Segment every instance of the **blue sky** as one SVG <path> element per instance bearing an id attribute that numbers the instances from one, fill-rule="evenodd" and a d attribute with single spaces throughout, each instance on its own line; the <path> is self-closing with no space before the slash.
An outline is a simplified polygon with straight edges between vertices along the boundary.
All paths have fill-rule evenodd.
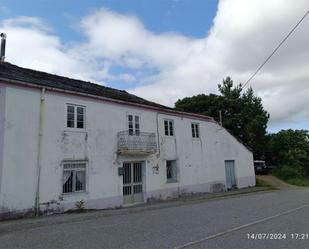
<path id="1" fill-rule="evenodd" d="M 125 15 L 133 15 L 140 19 L 146 29 L 154 33 L 177 32 L 189 37 L 201 38 L 206 36 L 213 23 L 213 19 L 216 13 L 218 1 L 214 0 L 143 0 L 80 0 L 40 0 L 36 1 L 30 0 L 2 0 L 3 9 L 0 20 L 22 16 L 34 16 L 40 18 L 53 28 L 53 32 L 62 39 L 63 42 L 79 41 L 83 41 L 84 37 L 79 31 L 78 25 L 76 25 L 80 19 L 103 7 Z M 138 79 L 158 73 L 156 68 L 143 68 L 143 70 L 137 70 L 126 67 L 119 66 L 115 66 L 110 69 L 111 73 L 130 73 L 134 72 Z M 110 79 L 105 83 L 115 88 L 128 89 L 138 85 L 138 82 L 134 82 L 128 85 L 117 79 Z M 96 77 L 96 81 L 103 80 Z"/>
<path id="2" fill-rule="evenodd" d="M 284 6 L 276 0 L 261 1 L 257 0 L 102 0 L 1 0 L 0 5 L 0 31 L 8 33 L 6 60 L 21 66 L 75 78 L 93 81 L 116 88 L 123 89 L 153 101 L 172 106 L 177 99 L 201 93 L 217 93 L 217 85 L 227 76 L 231 76 L 236 83 L 245 82 L 272 50 L 303 14 L 305 9 L 309 9 L 309 1 L 299 0 L 297 5 L 291 0 L 286 0 Z M 254 90 L 263 100 L 264 105 L 271 115 L 269 131 L 273 132 L 282 128 L 309 129 L 309 97 L 308 79 L 309 54 L 307 52 L 309 20 L 305 20 L 302 24 L 278 52 L 250 83 Z"/>
<path id="3" fill-rule="evenodd" d="M 87 0 L 22 0 L 3 0 L 0 3 L 8 9 L 1 15 L 1 19 L 10 18 L 17 16 L 38 16 L 45 20 L 52 25 L 59 36 L 65 40 L 82 39 L 74 29 L 74 22 L 94 10 L 102 7 L 102 6 L 123 14 L 132 14 L 141 19 L 146 28 L 154 32 L 159 33 L 169 31 L 179 32 L 185 35 L 196 37 L 203 37 L 207 34 L 208 30 L 212 25 L 212 21 L 216 13 L 217 5 L 217 0 L 143 0 Z"/>

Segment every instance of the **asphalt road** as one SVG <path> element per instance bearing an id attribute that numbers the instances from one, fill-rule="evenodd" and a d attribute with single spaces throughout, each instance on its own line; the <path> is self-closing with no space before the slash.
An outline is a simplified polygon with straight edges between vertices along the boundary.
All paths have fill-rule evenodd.
<path id="1" fill-rule="evenodd" d="M 305 249 L 309 248 L 309 189 L 295 189 L 271 192 L 264 192 L 205 201 L 194 201 L 167 206 L 162 204 L 140 210 L 128 209 L 120 213 L 116 211 L 103 211 L 91 213 L 74 215 L 64 215 L 39 219 L 25 220 L 9 222 L 0 222 L 0 248 L 29 248 L 33 249 L 58 248 L 171 248 L 226 248 L 230 249 L 267 248 L 290 248 Z"/>

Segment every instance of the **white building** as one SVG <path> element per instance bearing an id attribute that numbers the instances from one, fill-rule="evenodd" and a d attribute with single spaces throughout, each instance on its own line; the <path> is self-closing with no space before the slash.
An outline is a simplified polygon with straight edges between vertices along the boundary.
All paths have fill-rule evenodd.
<path id="1" fill-rule="evenodd" d="M 76 202 L 83 200 L 86 208 L 95 209 L 118 207 L 125 204 L 169 197 L 176 197 L 180 195 L 201 192 L 211 192 L 234 187 L 242 188 L 255 185 L 255 178 L 252 153 L 229 133 L 211 118 L 196 114 L 180 112 L 145 100 L 125 92 L 85 82 L 22 68 L 3 62 L 0 65 L 0 217 L 4 218 L 13 215 L 33 213 L 39 210 L 43 212 L 61 212 L 75 207 Z"/>

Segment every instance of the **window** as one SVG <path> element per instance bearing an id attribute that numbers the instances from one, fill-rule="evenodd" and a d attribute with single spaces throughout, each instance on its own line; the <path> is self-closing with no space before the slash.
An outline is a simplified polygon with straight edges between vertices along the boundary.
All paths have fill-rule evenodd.
<path id="1" fill-rule="evenodd" d="M 199 124 L 197 123 L 191 123 L 192 137 L 195 138 L 199 138 Z"/>
<path id="2" fill-rule="evenodd" d="M 167 160 L 166 163 L 166 172 L 167 182 L 173 182 L 177 180 L 177 169 L 176 160 Z"/>
<path id="3" fill-rule="evenodd" d="M 165 136 L 174 136 L 174 128 L 173 121 L 171 120 L 164 120 L 164 124 Z"/>
<path id="4" fill-rule="evenodd" d="M 126 117 L 128 117 L 128 125 L 129 135 L 134 135 L 139 136 L 140 134 L 140 117 L 137 115 L 133 115 L 130 114 Z"/>
<path id="5" fill-rule="evenodd" d="M 67 193 L 82 192 L 86 190 L 86 162 L 67 162 L 63 164 L 63 193 Z"/>
<path id="6" fill-rule="evenodd" d="M 75 107 L 70 105 L 68 105 L 67 108 L 67 127 L 72 128 L 74 128 L 75 124 Z"/>
<path id="7" fill-rule="evenodd" d="M 69 104 L 67 106 L 67 127 L 70 128 L 84 129 L 85 127 L 85 108 L 86 107 Z"/>

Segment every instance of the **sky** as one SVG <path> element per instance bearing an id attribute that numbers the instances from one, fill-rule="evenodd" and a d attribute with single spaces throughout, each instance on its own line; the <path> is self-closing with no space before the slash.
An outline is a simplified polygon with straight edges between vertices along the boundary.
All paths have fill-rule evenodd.
<path id="1" fill-rule="evenodd" d="M 0 32 L 7 33 L 6 61 L 20 66 L 99 83 L 103 85 L 121 89 L 159 103 L 171 106 L 180 98 L 203 93 L 218 93 L 217 85 L 227 76 L 231 76 L 236 84 L 245 82 L 299 20 L 309 9 L 309 1 L 304 0 L 145 0 L 0 0 Z M 265 109 L 270 113 L 268 132 L 275 132 L 281 129 L 309 129 L 309 34 L 309 15 L 298 28 L 249 84 L 258 96 L 262 98 Z"/>

